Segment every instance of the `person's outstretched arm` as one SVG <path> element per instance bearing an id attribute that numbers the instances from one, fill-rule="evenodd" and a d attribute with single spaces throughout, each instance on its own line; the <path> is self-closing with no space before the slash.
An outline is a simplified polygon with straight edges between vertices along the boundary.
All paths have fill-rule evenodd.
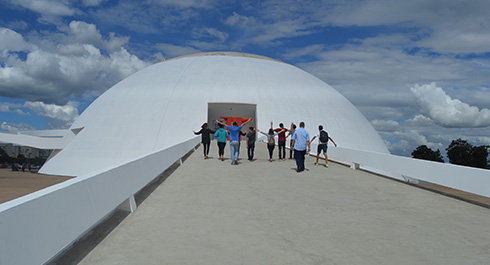
<path id="1" fill-rule="evenodd" d="M 242 123 L 241 127 L 242 125 L 242 127 L 246 124 L 252 120 L 252 118 L 249 118 L 246 122 Z"/>
<path id="2" fill-rule="evenodd" d="M 337 146 L 337 145 L 334 140 L 330 137 L 329 138 L 334 144 L 336 148 Z"/>
<path id="3" fill-rule="evenodd" d="M 222 122 L 218 120 L 216 120 L 216 122 L 226 127 L 229 126 L 227 124 Z"/>

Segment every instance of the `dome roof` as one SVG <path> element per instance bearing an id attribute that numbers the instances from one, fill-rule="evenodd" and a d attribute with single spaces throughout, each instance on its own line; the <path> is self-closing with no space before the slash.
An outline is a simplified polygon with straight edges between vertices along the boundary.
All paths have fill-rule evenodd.
<path id="1" fill-rule="evenodd" d="M 74 176 L 105 168 L 119 165 L 196 137 L 191 131 L 199 129 L 202 123 L 207 121 L 211 122 L 217 116 L 235 116 L 240 114 L 254 117 L 258 129 L 265 130 L 270 127 L 270 120 L 276 125 L 282 122 L 288 129 L 291 122 L 298 123 L 304 121 L 307 129 L 312 137 L 318 130 L 318 125 L 322 124 L 339 146 L 349 148 L 384 153 L 389 153 L 380 137 L 361 113 L 344 97 L 329 85 L 310 74 L 289 64 L 265 57 L 241 53 L 216 52 L 190 55 L 164 61 L 148 67 L 126 78 L 111 88 L 94 101 L 71 126 L 71 130 L 78 133 L 66 147 L 47 162 L 41 170 L 42 173 Z M 239 108 L 247 109 L 237 114 Z"/>

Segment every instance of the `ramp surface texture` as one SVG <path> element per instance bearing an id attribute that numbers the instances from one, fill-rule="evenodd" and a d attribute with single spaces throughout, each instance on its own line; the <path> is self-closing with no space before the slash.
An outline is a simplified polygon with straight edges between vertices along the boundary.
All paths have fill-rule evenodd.
<path id="1" fill-rule="evenodd" d="M 307 172 L 296 173 L 294 160 L 277 161 L 277 147 L 274 153 L 275 162 L 269 162 L 265 143 L 258 143 L 256 147 L 257 160 L 253 162 L 246 161 L 246 151 L 244 141 L 241 146 L 241 164 L 232 166 L 229 159 L 223 162 L 218 160 L 216 142 L 211 142 L 211 159 L 203 160 L 202 146 L 195 152 L 131 214 L 91 252 L 82 260 L 81 264 L 436 264 L 488 264 L 490 260 L 490 213 L 488 209 L 361 171 L 355 171 L 341 165 L 330 163 L 330 167 L 314 166 L 314 158 L 307 158 Z M 224 155 L 229 156 L 229 144 Z"/>

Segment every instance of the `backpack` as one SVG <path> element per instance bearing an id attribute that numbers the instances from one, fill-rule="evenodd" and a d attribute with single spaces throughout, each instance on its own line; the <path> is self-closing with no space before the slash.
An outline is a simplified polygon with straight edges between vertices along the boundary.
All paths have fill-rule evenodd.
<path id="1" fill-rule="evenodd" d="M 322 130 L 321 132 L 320 130 L 320 134 L 319 138 L 320 142 L 325 143 L 327 143 L 329 139 L 328 133 L 326 131 Z"/>
<path id="2" fill-rule="evenodd" d="M 275 145 L 275 141 L 274 136 L 273 136 L 269 138 L 268 143 L 269 146 L 274 146 Z"/>

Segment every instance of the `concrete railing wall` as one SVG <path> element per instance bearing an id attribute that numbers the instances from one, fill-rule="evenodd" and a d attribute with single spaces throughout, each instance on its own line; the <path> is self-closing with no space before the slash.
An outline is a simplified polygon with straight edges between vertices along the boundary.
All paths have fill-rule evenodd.
<path id="1" fill-rule="evenodd" d="M 374 169 L 379 173 L 388 173 L 387 176 L 403 180 L 410 178 L 425 181 L 460 190 L 484 196 L 490 197 L 490 170 L 481 169 L 450 164 L 410 158 L 393 155 L 376 153 L 329 146 L 328 151 L 329 158 L 337 159 L 351 163 L 351 169 L 359 166 L 363 166 L 369 169 Z M 316 146 L 311 148 L 316 151 Z M 399 178 L 400 174 L 404 178 Z"/>
<path id="2" fill-rule="evenodd" d="M 199 143 L 200 138 L 196 137 L 185 142 L 108 170 L 80 176 L 42 190 L 5 203 L 0 204 L 0 264 L 4 265 L 15 264 L 41 264 L 50 260 L 109 215 L 120 205 L 130 210 L 135 208 L 134 195 L 160 174 L 186 154 Z"/>

